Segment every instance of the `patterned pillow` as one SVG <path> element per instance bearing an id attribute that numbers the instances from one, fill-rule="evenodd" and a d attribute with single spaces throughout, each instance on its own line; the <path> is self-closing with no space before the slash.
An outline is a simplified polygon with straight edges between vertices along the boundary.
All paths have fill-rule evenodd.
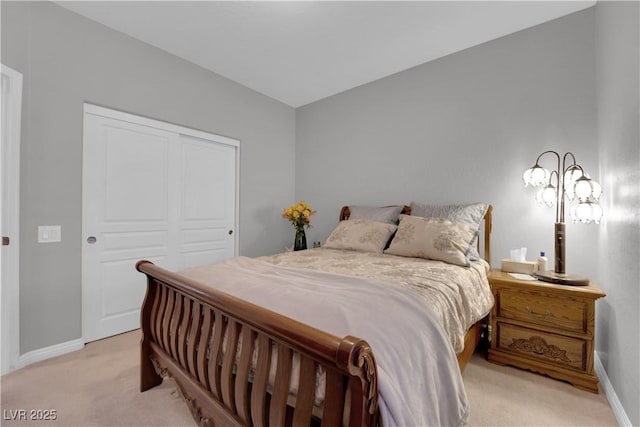
<path id="1" fill-rule="evenodd" d="M 472 260 L 476 260 L 480 259 L 477 249 L 477 236 L 485 214 L 489 205 L 482 203 L 478 203 L 462 205 L 433 205 L 411 202 L 411 215 L 428 218 L 443 218 L 455 223 L 463 223 L 472 227 L 476 231 L 476 236 L 471 243 L 467 255 L 468 259 Z"/>
<path id="2" fill-rule="evenodd" d="M 400 214 L 404 206 L 377 207 L 359 206 L 349 206 L 350 215 L 349 220 L 364 219 L 392 224 L 398 224 Z"/>
<path id="3" fill-rule="evenodd" d="M 440 218 L 436 219 L 402 215 L 398 229 L 389 247 L 384 253 L 395 255 L 430 259 L 443 261 L 452 264 L 464 266 L 469 265 L 466 255 L 469 245 L 476 236 L 475 230 L 467 224 L 459 223 L 454 223 L 448 220 Z"/>
<path id="4" fill-rule="evenodd" d="M 397 229 L 397 225 L 388 224 L 370 220 L 360 219 L 350 220 L 340 222 L 325 242 L 324 248 L 356 250 L 356 251 L 382 253 L 386 245 L 390 238 Z"/>

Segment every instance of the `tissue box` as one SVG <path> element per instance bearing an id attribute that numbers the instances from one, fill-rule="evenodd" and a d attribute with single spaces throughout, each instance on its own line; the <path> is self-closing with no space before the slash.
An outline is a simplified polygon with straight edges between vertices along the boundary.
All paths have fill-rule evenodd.
<path id="1" fill-rule="evenodd" d="M 505 272 L 522 273 L 527 274 L 531 274 L 537 271 L 537 263 L 533 261 L 517 261 L 509 259 L 502 259 L 501 266 L 501 270 Z"/>

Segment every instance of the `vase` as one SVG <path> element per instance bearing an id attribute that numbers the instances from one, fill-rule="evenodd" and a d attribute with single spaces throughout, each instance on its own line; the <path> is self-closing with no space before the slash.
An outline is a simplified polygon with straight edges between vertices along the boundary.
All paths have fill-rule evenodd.
<path id="1" fill-rule="evenodd" d="M 306 236 L 304 228 L 296 228 L 294 246 L 293 250 L 296 251 L 302 250 L 306 250 L 307 248 Z"/>

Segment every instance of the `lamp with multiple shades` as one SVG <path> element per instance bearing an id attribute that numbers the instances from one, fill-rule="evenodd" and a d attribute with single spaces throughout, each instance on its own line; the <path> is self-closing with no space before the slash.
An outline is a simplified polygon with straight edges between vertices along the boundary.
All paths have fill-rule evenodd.
<path id="1" fill-rule="evenodd" d="M 581 276 L 566 274 L 565 255 L 565 204 L 570 205 L 570 215 L 573 223 L 599 223 L 602 217 L 603 212 L 598 202 L 602 192 L 601 187 L 596 181 L 592 180 L 580 165 L 576 163 L 575 156 L 570 152 L 565 153 L 562 157 L 556 151 L 545 151 L 538 156 L 534 165 L 525 171 L 522 177 L 526 187 L 537 187 L 536 200 L 540 206 L 556 207 L 554 242 L 554 271 L 538 271 L 535 276 L 540 280 L 555 283 L 570 285 L 585 285 L 589 284 L 589 279 Z M 557 168 L 550 171 L 540 166 L 540 160 L 546 155 L 554 155 L 557 159 Z"/>

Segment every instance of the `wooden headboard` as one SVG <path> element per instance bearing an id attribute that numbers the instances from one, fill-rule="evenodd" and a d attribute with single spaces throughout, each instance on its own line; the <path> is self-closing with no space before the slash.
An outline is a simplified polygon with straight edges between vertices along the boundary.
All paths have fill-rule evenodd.
<path id="1" fill-rule="evenodd" d="M 482 234 L 484 235 L 484 250 L 483 257 L 488 264 L 491 265 L 491 243 L 492 221 L 492 215 L 493 207 L 489 204 L 485 213 L 484 218 L 484 229 Z M 480 239 L 478 239 L 478 251 L 480 251 Z"/>
<path id="2" fill-rule="evenodd" d="M 492 213 L 493 209 L 492 205 L 489 204 L 484 216 L 484 227 L 481 235 L 484 235 L 484 245 L 483 252 L 480 252 L 480 238 L 478 239 L 477 246 L 478 251 L 489 264 L 491 264 L 491 242 L 492 220 Z M 339 217 L 339 221 L 347 220 L 350 216 L 350 211 L 348 206 L 342 206 Z M 411 215 L 411 207 L 405 204 L 400 214 Z"/>
<path id="3" fill-rule="evenodd" d="M 341 221 L 349 219 L 350 215 L 350 210 L 348 206 L 343 206 L 340 212 L 339 221 Z M 411 207 L 407 205 L 404 205 L 401 214 L 410 215 L 411 213 Z M 393 207 L 391 206 L 384 206 L 387 207 Z"/>

